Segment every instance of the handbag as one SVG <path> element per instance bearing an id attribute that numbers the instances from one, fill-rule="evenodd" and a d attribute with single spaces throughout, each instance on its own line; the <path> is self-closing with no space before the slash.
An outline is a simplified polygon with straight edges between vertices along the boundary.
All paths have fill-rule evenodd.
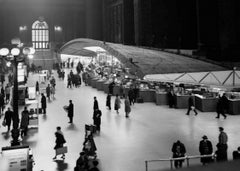
<path id="1" fill-rule="evenodd" d="M 67 146 L 65 146 L 63 147 L 57 148 L 56 151 L 56 155 L 63 154 L 67 153 L 68 151 L 68 150 Z"/>
<path id="2" fill-rule="evenodd" d="M 6 126 L 6 122 L 7 121 L 3 120 L 2 125 L 3 126 L 5 127 Z"/>

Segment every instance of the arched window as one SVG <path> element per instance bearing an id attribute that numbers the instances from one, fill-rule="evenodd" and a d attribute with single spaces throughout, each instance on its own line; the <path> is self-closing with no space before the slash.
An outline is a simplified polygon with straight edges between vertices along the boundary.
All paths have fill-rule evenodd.
<path id="1" fill-rule="evenodd" d="M 49 35 L 48 24 L 44 21 L 40 21 L 39 20 L 35 21 L 32 25 L 32 39 L 33 47 L 36 49 L 49 49 Z"/>

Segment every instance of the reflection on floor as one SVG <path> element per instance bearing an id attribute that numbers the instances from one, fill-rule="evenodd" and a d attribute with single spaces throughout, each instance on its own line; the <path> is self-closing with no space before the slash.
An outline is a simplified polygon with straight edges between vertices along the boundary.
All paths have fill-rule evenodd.
<path id="1" fill-rule="evenodd" d="M 240 136 L 239 132 L 240 128 L 240 116 L 233 116 L 229 115 L 227 119 L 215 119 L 216 113 L 201 113 L 197 116 L 192 115 L 188 116 L 185 115 L 186 109 L 170 109 L 166 106 L 157 106 L 152 103 L 135 104 L 132 109 L 129 119 L 125 118 L 123 101 L 119 115 L 114 110 L 108 111 L 105 106 L 106 94 L 88 86 L 82 86 L 79 88 L 66 89 L 66 81 L 59 80 L 55 75 L 57 82 L 55 99 L 47 104 L 47 115 L 39 114 L 39 129 L 29 129 L 28 136 L 23 139 L 23 144 L 27 144 L 32 147 L 35 160 L 34 170 L 38 171 L 42 170 L 47 171 L 72 171 L 81 150 L 85 132 L 83 125 L 92 123 L 93 105 L 93 96 L 97 97 L 102 114 L 102 120 L 101 133 L 94 137 L 97 148 L 98 159 L 100 163 L 99 168 L 103 171 L 145 171 L 145 165 L 144 160 L 166 158 L 171 157 L 171 149 L 173 142 L 179 139 L 185 144 L 188 155 L 195 155 L 199 154 L 198 150 L 199 142 L 204 134 L 212 141 L 215 151 L 218 138 L 218 126 L 224 127 L 229 137 L 228 158 L 232 159 L 231 153 L 239 146 Z M 69 152 L 64 161 L 60 160 L 52 161 L 55 154 L 53 149 L 55 142 L 55 138 L 54 133 L 57 126 L 61 126 L 66 139 Z M 73 124 L 69 124 L 67 115 L 63 108 L 67 103 L 72 98 L 74 105 L 74 115 Z M 9 134 L 4 131 L 8 128 L 0 127 L 0 147 L 9 146 L 11 138 Z M 148 167 L 150 171 L 169 168 L 169 162 L 152 164 Z M 38 79 L 38 74 L 30 75 L 30 85 L 34 85 L 36 79 Z M 191 162 L 199 164 L 199 160 Z M 114 97 L 112 97 L 112 105 L 113 107 Z"/>

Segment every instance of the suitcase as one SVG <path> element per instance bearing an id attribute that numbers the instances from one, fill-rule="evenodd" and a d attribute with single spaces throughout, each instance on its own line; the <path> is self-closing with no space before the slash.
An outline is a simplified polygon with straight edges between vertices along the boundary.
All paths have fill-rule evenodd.
<path id="1" fill-rule="evenodd" d="M 68 151 L 68 150 L 67 146 L 63 146 L 65 147 L 57 148 L 56 151 L 56 155 L 63 154 L 67 153 Z"/>

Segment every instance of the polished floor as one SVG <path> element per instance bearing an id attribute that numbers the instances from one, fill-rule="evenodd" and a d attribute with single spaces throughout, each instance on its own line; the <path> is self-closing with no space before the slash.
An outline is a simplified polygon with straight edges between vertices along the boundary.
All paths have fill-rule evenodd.
<path id="1" fill-rule="evenodd" d="M 145 171 L 145 160 L 168 158 L 171 156 L 171 149 L 173 142 L 179 139 L 185 144 L 187 151 L 187 155 L 199 155 L 198 146 L 202 136 L 207 135 L 212 142 L 215 150 L 218 139 L 218 127 L 223 126 L 229 137 L 228 159 L 233 159 L 231 154 L 240 144 L 240 116 L 228 115 L 227 119 L 216 119 L 216 113 L 201 113 L 197 116 L 192 115 L 188 116 L 185 115 L 186 109 L 169 109 L 168 106 L 158 106 L 153 103 L 136 104 L 132 107 L 132 111 L 129 118 L 125 118 L 123 102 L 119 115 L 114 110 L 108 111 L 105 106 L 106 94 L 88 86 L 82 86 L 79 88 L 74 88 L 70 89 L 66 88 L 66 81 L 58 80 L 55 74 L 57 82 L 55 99 L 52 99 L 47 105 L 47 115 L 39 114 L 39 129 L 30 129 L 28 136 L 23 139 L 23 144 L 29 144 L 33 151 L 35 162 L 34 171 L 73 171 L 75 164 L 81 150 L 85 132 L 84 125 L 92 123 L 93 105 L 93 96 L 97 97 L 102 114 L 102 120 L 101 133 L 94 138 L 97 148 L 97 153 L 100 164 L 99 167 L 102 171 Z M 53 149 L 55 141 L 54 133 L 57 126 L 61 126 L 66 139 L 69 151 L 64 161 L 60 160 L 53 161 L 52 158 L 55 153 Z M 73 124 L 69 124 L 67 115 L 63 108 L 71 98 L 74 104 L 74 117 Z M 6 132 L 6 128 L 0 127 L 0 147 L 9 146 L 11 138 Z M 152 171 L 169 168 L 169 162 L 153 163 L 149 165 L 149 170 Z M 39 78 L 37 74 L 30 74 L 29 85 L 34 85 L 35 81 Z M 199 159 L 189 163 L 199 164 Z M 114 96 L 111 102 L 113 107 Z M 66 69 L 66 73 L 70 72 Z"/>

